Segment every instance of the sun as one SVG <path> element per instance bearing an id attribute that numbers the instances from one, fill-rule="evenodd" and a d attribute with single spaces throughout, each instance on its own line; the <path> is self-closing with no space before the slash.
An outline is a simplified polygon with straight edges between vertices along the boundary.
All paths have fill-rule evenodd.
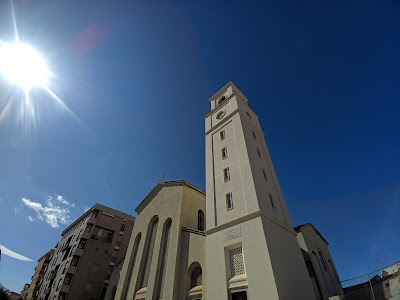
<path id="1" fill-rule="evenodd" d="M 29 45 L 18 42 L 10 44 L 2 43 L 0 45 L 0 71 L 5 78 L 27 91 L 34 87 L 47 87 L 49 78 L 51 74 L 48 69 L 45 61 L 41 55 L 33 48 Z"/>

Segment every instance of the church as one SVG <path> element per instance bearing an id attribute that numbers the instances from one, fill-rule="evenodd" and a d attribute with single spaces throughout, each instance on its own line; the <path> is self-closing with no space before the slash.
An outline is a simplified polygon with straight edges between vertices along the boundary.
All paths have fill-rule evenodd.
<path id="1" fill-rule="evenodd" d="M 342 299 L 342 288 L 326 241 L 313 225 L 307 223 L 293 228 L 257 115 L 248 105 L 248 100 L 233 83 L 229 82 L 210 99 L 211 109 L 205 117 L 206 159 L 206 193 L 183 180 L 158 183 L 136 208 L 137 214 L 125 259 L 115 269 L 111 276 L 105 299 L 152 299 L 174 300 L 197 299 L 220 300 L 241 300 L 282 299 L 287 300 Z"/>

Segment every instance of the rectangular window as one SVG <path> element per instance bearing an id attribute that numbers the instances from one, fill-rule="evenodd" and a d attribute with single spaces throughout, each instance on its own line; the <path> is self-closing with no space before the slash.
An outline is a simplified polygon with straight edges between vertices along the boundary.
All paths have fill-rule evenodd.
<path id="1" fill-rule="evenodd" d="M 229 167 L 227 169 L 226 167 L 223 171 L 224 176 L 224 180 L 225 182 L 230 180 L 230 176 Z"/>
<path id="2" fill-rule="evenodd" d="M 257 147 L 257 152 L 259 157 L 261 158 L 261 154 L 259 149 Z"/>
<path id="3" fill-rule="evenodd" d="M 225 159 L 227 156 L 227 148 L 225 147 L 223 148 L 222 148 L 221 152 L 222 150 L 222 159 Z"/>
<path id="4" fill-rule="evenodd" d="M 269 194 L 269 196 L 272 208 L 276 209 L 275 208 L 275 205 L 271 194 Z"/>
<path id="5" fill-rule="evenodd" d="M 263 174 L 265 180 L 268 181 L 267 177 L 266 172 L 263 168 L 262 170 Z"/>
<path id="6" fill-rule="evenodd" d="M 227 210 L 229 210 L 233 208 L 233 204 L 232 193 L 228 193 L 227 195 L 226 193 L 226 202 Z"/>
<path id="7" fill-rule="evenodd" d="M 220 133 L 220 137 L 221 141 L 225 139 L 225 132 L 223 129 Z"/>
<path id="8" fill-rule="evenodd" d="M 256 139 L 256 136 L 253 130 L 252 135 L 253 133 L 253 138 Z"/>

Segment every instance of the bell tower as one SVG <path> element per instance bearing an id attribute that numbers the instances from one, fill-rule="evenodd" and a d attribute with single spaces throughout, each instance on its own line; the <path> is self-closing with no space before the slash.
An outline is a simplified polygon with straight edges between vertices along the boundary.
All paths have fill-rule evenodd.
<path id="1" fill-rule="evenodd" d="M 245 299 L 249 296 L 253 299 L 313 299 L 314 295 L 307 271 L 288 213 L 257 115 L 248 105 L 248 100 L 233 83 L 229 82 L 209 100 L 211 104 L 211 110 L 205 117 L 206 145 L 206 235 L 206 280 L 205 285 L 206 299 Z"/>

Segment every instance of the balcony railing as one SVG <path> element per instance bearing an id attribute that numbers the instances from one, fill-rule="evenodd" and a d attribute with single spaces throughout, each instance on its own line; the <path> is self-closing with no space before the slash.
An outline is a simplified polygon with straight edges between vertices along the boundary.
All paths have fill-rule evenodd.
<path id="1" fill-rule="evenodd" d="M 69 293 L 71 286 L 69 285 L 63 284 L 61 288 L 60 292 L 65 293 Z"/>
<path id="2" fill-rule="evenodd" d="M 76 273 L 77 269 L 77 267 L 75 266 L 70 266 L 67 271 L 67 273 L 74 274 Z"/>
<path id="3" fill-rule="evenodd" d="M 74 254 L 74 255 L 81 256 L 83 255 L 84 251 L 84 249 L 78 249 L 80 248 L 76 249 L 75 253 Z"/>
<path id="4" fill-rule="evenodd" d="M 98 235 L 92 234 L 91 236 L 91 240 L 92 239 L 100 241 L 107 243 L 111 243 L 112 242 L 112 238 L 108 237 L 103 237 Z"/>
<path id="5" fill-rule="evenodd" d="M 82 236 L 80 237 L 84 239 L 89 239 L 91 235 L 90 232 L 83 232 Z"/>
<path id="6" fill-rule="evenodd" d="M 88 223 L 95 224 L 96 224 L 97 218 L 92 216 L 91 216 L 88 221 Z"/>

